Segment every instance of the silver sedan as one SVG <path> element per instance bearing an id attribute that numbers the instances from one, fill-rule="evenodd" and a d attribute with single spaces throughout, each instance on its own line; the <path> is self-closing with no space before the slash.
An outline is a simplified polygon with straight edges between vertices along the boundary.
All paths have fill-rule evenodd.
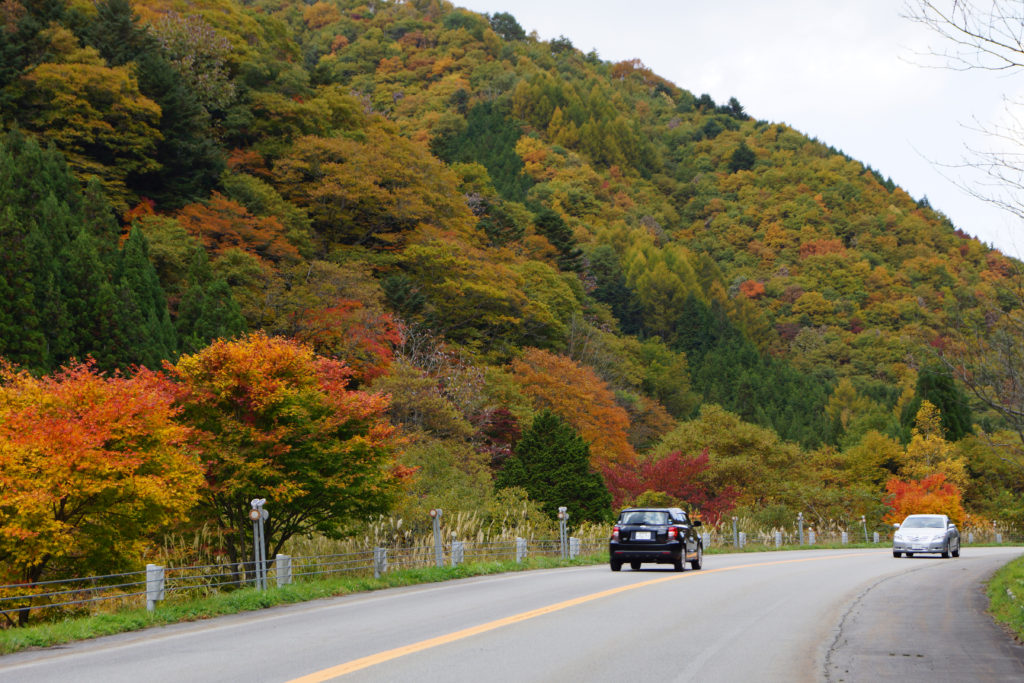
<path id="1" fill-rule="evenodd" d="M 909 515 L 902 524 L 894 524 L 895 530 L 893 545 L 893 555 L 898 559 L 904 552 L 908 558 L 920 553 L 939 553 L 943 558 L 960 557 L 960 535 L 956 526 L 946 515 L 928 514 Z"/>

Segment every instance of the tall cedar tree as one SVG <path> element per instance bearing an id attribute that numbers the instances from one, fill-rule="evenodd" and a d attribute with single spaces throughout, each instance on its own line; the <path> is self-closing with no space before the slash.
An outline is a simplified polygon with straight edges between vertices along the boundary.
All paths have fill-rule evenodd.
<path id="1" fill-rule="evenodd" d="M 33 140 L 13 131 L 0 138 L 0 240 L 5 254 L 0 263 L 0 355 L 17 364 L 36 370 L 50 370 L 68 349 L 69 326 L 61 293 L 62 263 L 57 257 L 66 251 L 79 223 L 77 186 L 61 156 L 52 150 L 44 150 Z"/>
<path id="2" fill-rule="evenodd" d="M 947 441 L 956 441 L 973 432 L 973 419 L 967 396 L 963 390 L 955 381 L 948 369 L 938 366 L 924 367 L 919 371 L 914 398 L 906 405 L 901 413 L 904 440 L 909 442 L 911 429 L 923 402 L 927 400 L 939 410 L 944 435 Z"/>
<path id="3" fill-rule="evenodd" d="M 178 306 L 175 324 L 183 353 L 195 353 L 216 339 L 228 339 L 237 337 L 245 332 L 246 324 L 239 305 L 232 296 L 229 286 L 223 278 L 214 276 L 206 252 L 198 247 L 193 253 L 183 284 L 184 291 Z"/>
<path id="4" fill-rule="evenodd" d="M 589 446 L 566 422 L 546 409 L 537 415 L 496 478 L 496 488 L 521 487 L 527 491 L 530 498 L 541 505 L 546 514 L 554 518 L 559 506 L 567 506 L 572 520 L 601 522 L 610 520 L 612 498 L 601 477 L 590 465 Z"/>
<path id="5" fill-rule="evenodd" d="M 138 364 L 154 369 L 160 367 L 163 360 L 173 359 L 177 354 L 177 334 L 168 312 L 166 297 L 149 256 L 148 241 L 139 227 L 132 229 L 121 253 L 114 277 L 115 295 L 117 299 L 116 320 L 118 331 L 125 344 L 118 365 L 124 367 Z"/>

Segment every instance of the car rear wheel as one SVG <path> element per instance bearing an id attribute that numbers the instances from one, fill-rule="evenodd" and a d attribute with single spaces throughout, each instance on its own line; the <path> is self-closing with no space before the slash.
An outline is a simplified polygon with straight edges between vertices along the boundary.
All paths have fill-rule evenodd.
<path id="1" fill-rule="evenodd" d="M 893 551 L 893 554 L 894 558 L 900 558 L 902 555 L 902 553 L 897 551 Z"/>
<path id="2" fill-rule="evenodd" d="M 953 558 L 958 558 L 960 555 L 960 549 L 961 551 L 959 544 L 958 544 L 955 549 L 952 553 Z"/>
<path id="3" fill-rule="evenodd" d="M 690 561 L 690 565 L 693 570 L 700 570 L 702 567 L 702 546 L 698 544 L 697 555 L 697 559 Z"/>
<path id="4" fill-rule="evenodd" d="M 641 567 L 641 562 L 639 561 L 631 561 L 630 564 L 631 569 L 635 571 L 639 570 Z"/>
<path id="5" fill-rule="evenodd" d="M 680 560 L 673 562 L 674 571 L 679 572 L 684 571 L 684 563 L 685 565 L 684 559 L 685 555 L 681 554 Z"/>
<path id="6" fill-rule="evenodd" d="M 610 564 L 611 571 L 612 571 L 616 572 L 621 570 L 622 562 L 612 561 Z"/>

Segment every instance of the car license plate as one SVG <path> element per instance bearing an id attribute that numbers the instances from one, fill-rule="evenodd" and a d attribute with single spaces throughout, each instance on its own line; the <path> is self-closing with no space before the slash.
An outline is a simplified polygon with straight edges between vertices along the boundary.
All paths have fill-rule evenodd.
<path id="1" fill-rule="evenodd" d="M 651 540 L 651 531 L 636 531 L 633 535 L 633 540 Z"/>
<path id="2" fill-rule="evenodd" d="M 921 545 L 915 545 L 914 547 L 913 545 L 913 550 L 925 550 L 925 546 Z"/>

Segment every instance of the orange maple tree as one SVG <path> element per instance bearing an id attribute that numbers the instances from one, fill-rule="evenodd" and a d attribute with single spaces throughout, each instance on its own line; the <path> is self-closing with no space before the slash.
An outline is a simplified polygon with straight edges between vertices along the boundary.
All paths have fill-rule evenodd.
<path id="1" fill-rule="evenodd" d="M 892 509 L 882 520 L 888 523 L 899 523 L 909 514 L 945 514 L 956 523 L 960 523 L 964 517 L 961 490 L 954 484 L 947 481 L 945 474 L 937 473 L 919 480 L 904 481 L 894 477 L 886 483 L 887 505 Z"/>
<path id="2" fill-rule="evenodd" d="M 766 289 L 763 283 L 753 280 L 747 280 L 740 284 L 739 289 L 740 294 L 750 299 L 756 299 L 764 295 L 766 291 Z"/>
<path id="3" fill-rule="evenodd" d="M 590 445 L 593 465 L 600 471 L 605 463 L 629 464 L 636 460 L 636 452 L 628 441 L 629 419 L 627 412 L 616 403 L 614 393 L 602 379 L 589 367 L 577 363 L 570 358 L 539 349 L 525 349 L 522 357 L 513 361 L 512 367 L 516 380 L 539 408 L 548 408 L 572 425 Z"/>
<path id="4" fill-rule="evenodd" d="M 104 376 L 88 362 L 71 364 L 51 376 L 38 378 L 5 364 L 0 365 L 0 582 L 37 582 L 48 573 L 88 574 L 137 564 L 148 538 L 186 512 L 202 479 L 199 464 L 185 447 L 187 429 L 176 422 L 173 391 L 165 377 L 142 368 L 134 376 Z"/>
<path id="5" fill-rule="evenodd" d="M 236 341 L 220 340 L 166 368 L 178 385 L 182 419 L 194 428 L 195 445 L 201 456 L 207 484 L 202 490 L 196 516 L 225 530 L 226 553 L 234 563 L 243 560 L 251 546 L 251 529 L 247 514 L 251 498 L 265 498 L 270 517 L 264 525 L 269 554 L 274 556 L 295 533 L 316 533 L 339 537 L 354 519 L 387 511 L 399 480 L 410 473 L 395 464 L 391 426 L 384 418 L 388 397 L 349 389 L 352 371 L 345 363 L 320 356 L 307 346 L 292 340 L 256 333 Z"/>
<path id="6" fill-rule="evenodd" d="M 176 215 L 177 220 L 190 234 L 201 239 L 207 248 L 217 253 L 233 248 L 239 248 L 273 262 L 301 260 L 297 248 L 287 240 L 285 227 L 278 218 L 254 216 L 243 206 L 214 191 L 209 201 L 184 206 Z"/>
<path id="7" fill-rule="evenodd" d="M 394 348 L 402 344 L 403 335 L 401 327 L 392 314 L 377 314 L 356 300 L 339 300 L 332 306 L 295 312 L 293 326 L 298 341 L 308 344 L 323 355 L 344 359 L 353 371 L 353 378 L 363 382 L 368 382 L 384 373 L 394 356 Z"/>

